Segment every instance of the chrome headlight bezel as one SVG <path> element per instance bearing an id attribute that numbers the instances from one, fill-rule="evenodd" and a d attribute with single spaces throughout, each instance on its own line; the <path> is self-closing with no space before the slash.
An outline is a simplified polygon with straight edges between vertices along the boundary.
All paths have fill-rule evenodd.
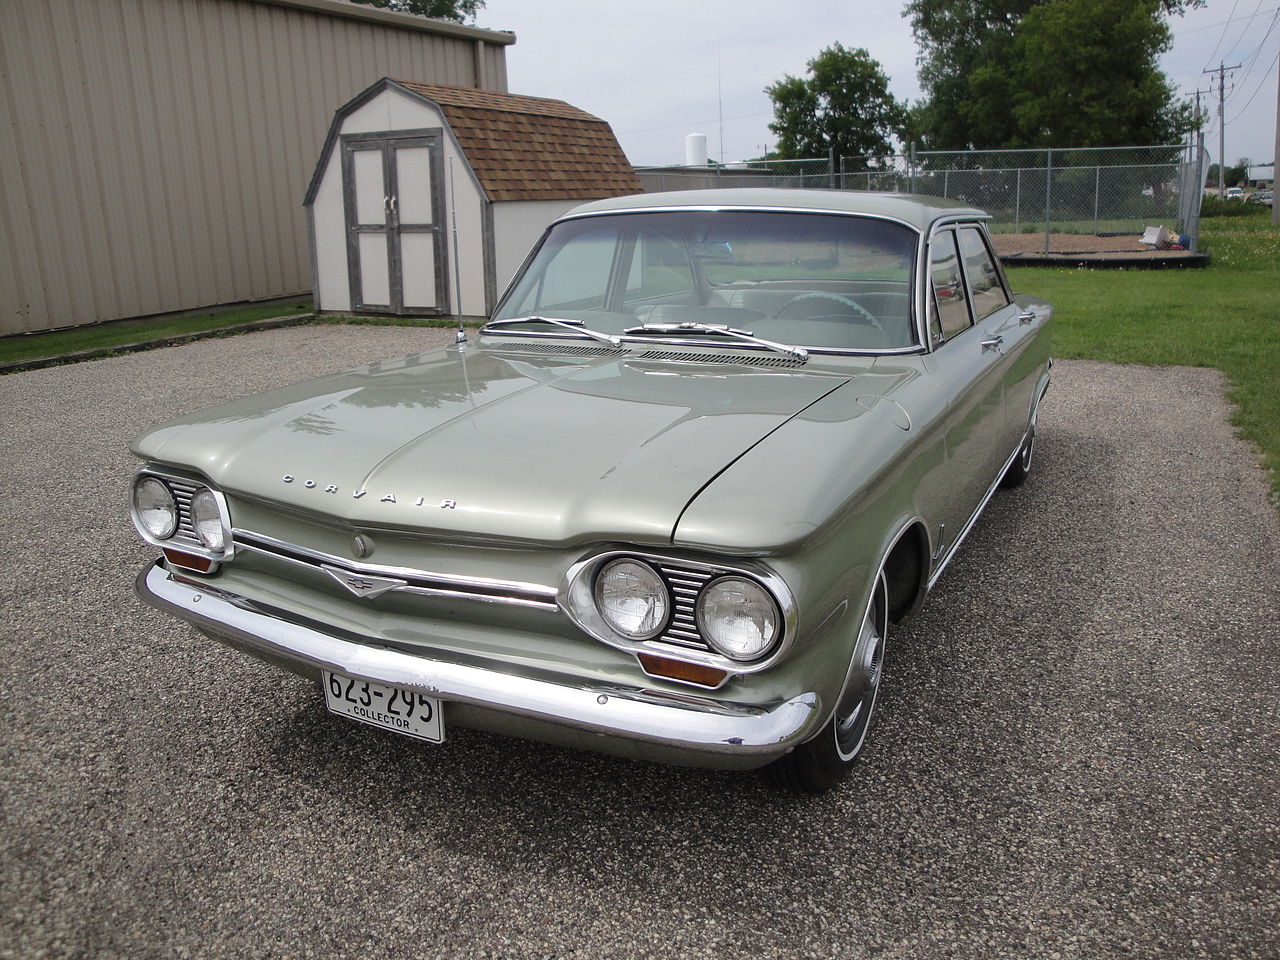
<path id="1" fill-rule="evenodd" d="M 231 559 L 234 553 L 230 515 L 225 495 L 203 478 L 155 466 L 148 465 L 138 472 L 130 489 L 130 512 L 135 528 L 143 540 L 154 546 L 200 557 L 210 561 L 209 573 L 220 563 Z M 176 507 L 175 528 L 167 537 L 156 536 L 141 519 L 137 502 L 136 490 L 151 481 L 160 484 L 174 500 Z M 203 496 L 217 512 L 216 521 L 221 538 L 219 546 L 217 537 L 208 538 L 216 545 L 212 546 L 198 534 L 192 510 L 193 501 Z M 211 509 L 205 519 L 206 524 L 213 518 Z"/>
<path id="2" fill-rule="evenodd" d="M 766 670 L 785 657 L 792 648 L 798 633 L 798 611 L 793 595 L 782 578 L 759 561 L 712 562 L 674 552 L 669 554 L 619 547 L 586 556 L 569 568 L 559 589 L 558 604 L 573 623 L 594 639 L 613 647 L 634 654 L 651 654 L 724 671 L 727 678 Z M 709 583 L 726 576 L 744 577 L 761 586 L 777 605 L 779 613 L 779 631 L 774 643 L 765 653 L 750 661 L 730 659 L 706 643 L 699 645 L 676 639 L 667 629 L 645 640 L 632 639 L 614 630 L 601 615 L 596 605 L 594 589 L 597 575 L 608 563 L 619 559 L 627 559 L 643 563 L 656 570 L 670 589 L 673 585 L 661 571 L 672 566 L 695 571 Z M 680 610 L 696 603 L 695 591 L 682 587 L 684 598 L 673 596 L 668 619 L 668 627 L 677 626 L 675 619 Z"/>

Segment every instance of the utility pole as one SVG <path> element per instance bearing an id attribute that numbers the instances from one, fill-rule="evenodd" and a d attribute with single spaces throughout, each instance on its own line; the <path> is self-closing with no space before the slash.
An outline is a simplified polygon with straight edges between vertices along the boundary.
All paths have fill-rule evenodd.
<path id="1" fill-rule="evenodd" d="M 1273 158 L 1272 193 L 1273 193 L 1272 216 L 1273 224 L 1280 225 L 1280 207 L 1274 203 L 1274 191 L 1279 182 L 1275 172 L 1280 166 L 1280 71 L 1277 71 L 1277 117 Z"/>
<path id="2" fill-rule="evenodd" d="M 1218 196 L 1222 200 L 1225 190 L 1224 186 L 1225 152 L 1225 120 L 1224 113 L 1225 91 L 1225 76 L 1228 71 L 1233 71 L 1240 68 L 1240 63 L 1228 68 L 1220 61 L 1219 68 L 1201 71 L 1202 73 L 1218 75 L 1218 104 L 1219 144 Z"/>

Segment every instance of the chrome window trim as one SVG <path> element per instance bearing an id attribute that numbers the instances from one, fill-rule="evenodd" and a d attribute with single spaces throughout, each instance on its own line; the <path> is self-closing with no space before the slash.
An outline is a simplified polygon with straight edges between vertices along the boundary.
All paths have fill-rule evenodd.
<path id="1" fill-rule="evenodd" d="M 129 487 L 129 499 L 130 517 L 141 538 L 149 544 L 161 549 L 167 548 L 197 556 L 211 561 L 211 566 L 207 573 L 213 573 L 218 564 L 232 559 L 235 553 L 228 504 L 222 492 L 207 480 L 195 473 L 185 473 L 150 464 L 146 464 L 137 471 Z M 176 495 L 175 502 L 178 506 L 177 526 L 173 535 L 165 539 L 156 538 L 147 531 L 138 517 L 134 503 L 133 492 L 139 481 L 146 477 L 153 477 L 163 482 L 173 495 L 173 483 L 207 489 L 214 496 L 220 516 L 225 547 L 219 551 L 208 549 L 194 532 L 187 534 L 182 529 L 181 516 L 185 508 L 190 523 L 190 500 L 185 507 Z"/>
<path id="2" fill-rule="evenodd" d="M 700 205 L 643 206 L 568 214 L 553 222 L 548 229 L 560 223 L 583 219 L 624 214 L 694 212 L 748 212 L 818 214 L 864 219 L 872 219 L 895 223 L 906 227 L 919 237 L 922 233 L 914 224 L 901 218 L 883 214 L 877 214 L 809 207 L 726 204 L 706 204 Z"/>
<path id="3" fill-rule="evenodd" d="M 781 577 L 762 566 L 701 561 L 670 554 L 661 554 L 642 550 L 610 549 L 583 558 L 571 566 L 563 579 L 559 594 L 559 606 L 572 622 L 594 639 L 631 654 L 647 653 L 724 671 L 728 676 L 760 672 L 775 664 L 793 648 L 798 634 L 799 614 L 793 595 Z M 760 659 L 752 661 L 737 661 L 714 652 L 703 639 L 706 649 L 665 642 L 660 638 L 646 641 L 633 641 L 610 629 L 596 609 L 593 600 L 593 586 L 595 573 L 610 560 L 624 557 L 640 559 L 656 566 L 667 565 L 686 567 L 709 574 L 707 582 L 721 575 L 736 575 L 757 581 L 769 591 L 778 605 L 782 623 L 782 637 L 774 649 Z"/>
<path id="4" fill-rule="evenodd" d="M 976 227 L 997 266 L 997 273 L 1007 298 L 1013 303 L 1014 299 L 1003 271 L 1003 265 L 995 251 L 985 224 L 991 215 L 980 217 L 971 214 L 940 217 L 931 225 L 926 239 L 920 246 L 917 274 L 926 280 L 917 284 L 917 332 L 921 337 L 921 343 L 930 343 L 927 352 L 932 353 L 955 338 L 944 338 L 934 344 L 928 336 L 928 320 L 927 315 L 928 297 L 932 296 L 932 285 L 928 270 L 930 253 L 936 235 L 946 229 L 954 230 L 958 226 Z M 967 277 L 961 268 L 961 276 L 970 313 L 970 328 L 978 324 L 969 295 Z M 959 251 L 959 237 L 956 241 L 957 255 Z"/>
<path id="5" fill-rule="evenodd" d="M 695 212 L 748 212 L 816 214 L 883 221 L 905 227 L 916 237 L 917 263 L 914 275 L 905 282 L 918 293 L 921 286 L 919 265 L 920 251 L 927 246 L 926 235 L 915 225 L 904 219 L 888 215 L 802 207 L 737 205 L 733 204 L 719 205 L 704 205 L 645 207 L 631 207 L 609 210 L 567 214 L 552 222 L 546 229 L 509 282 L 492 314 L 496 315 L 503 308 L 517 281 L 541 249 L 550 233 L 559 224 L 577 220 L 624 214 Z M 821 347 L 798 344 L 811 354 L 839 356 L 884 356 L 921 354 L 929 352 L 928 341 L 922 335 L 919 305 L 917 301 L 914 328 L 917 334 L 917 343 L 911 346 L 876 350 L 868 349 Z M 622 343 L 654 343 L 707 346 L 706 340 L 694 341 L 652 338 L 630 338 L 622 336 Z M 505 330 L 502 335 L 544 339 L 584 339 L 560 334 Z M 757 351 L 766 349 L 743 342 L 740 348 Z M 974 223 L 975 216 L 970 214 L 962 219 Z"/>
<path id="6" fill-rule="evenodd" d="M 427 586 L 411 582 L 392 588 L 389 592 L 402 592 L 428 596 L 461 597 L 488 602 L 553 610 L 557 607 L 556 588 L 534 583 L 438 573 L 414 568 L 364 563 L 314 550 L 241 528 L 233 528 L 232 535 L 240 548 L 257 554 L 307 567 L 322 573 L 325 565 L 357 574 L 403 580 L 433 582 L 441 586 Z M 304 560 L 287 554 L 298 554 Z"/>

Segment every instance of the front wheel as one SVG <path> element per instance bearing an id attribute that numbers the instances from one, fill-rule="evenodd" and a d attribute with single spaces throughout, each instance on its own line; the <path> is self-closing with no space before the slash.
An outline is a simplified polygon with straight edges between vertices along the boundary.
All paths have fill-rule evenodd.
<path id="1" fill-rule="evenodd" d="M 861 626 L 843 688 L 831 717 L 818 734 L 766 768 L 767 775 L 777 784 L 799 793 L 822 794 L 841 782 L 861 754 L 871 721 L 881 681 L 888 621 L 887 585 L 882 572 L 876 580 L 868 608 Z"/>
<path id="2" fill-rule="evenodd" d="M 1030 473 L 1034 453 L 1035 433 L 1035 426 L 1032 422 L 1022 445 L 1014 459 L 1007 469 L 1000 485 L 1007 488 L 1016 488 L 1024 484 Z"/>

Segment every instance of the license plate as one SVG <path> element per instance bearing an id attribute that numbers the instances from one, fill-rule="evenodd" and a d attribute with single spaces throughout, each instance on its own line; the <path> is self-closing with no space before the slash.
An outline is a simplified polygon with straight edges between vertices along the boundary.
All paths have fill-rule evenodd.
<path id="1" fill-rule="evenodd" d="M 407 689 L 360 680 L 324 671 L 322 676 L 327 708 L 332 712 L 366 724 L 436 743 L 444 741 L 440 700 Z"/>

